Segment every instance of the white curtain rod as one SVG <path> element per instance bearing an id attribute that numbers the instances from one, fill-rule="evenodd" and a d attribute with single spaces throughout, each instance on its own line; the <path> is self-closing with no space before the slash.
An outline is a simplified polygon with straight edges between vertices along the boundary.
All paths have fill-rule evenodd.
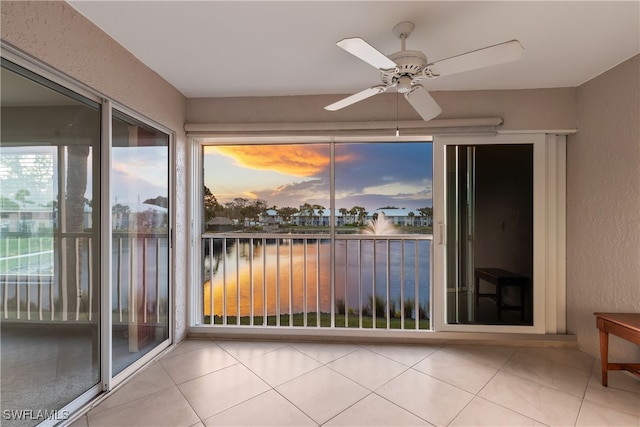
<path id="1" fill-rule="evenodd" d="M 397 127 L 404 135 L 423 133 L 433 134 L 459 132 L 496 132 L 498 126 L 503 124 L 503 118 L 492 117 L 488 118 L 442 119 L 436 119 L 426 122 L 421 120 L 401 121 L 370 121 L 348 122 L 312 122 L 290 123 L 186 123 L 185 130 L 188 136 L 214 136 L 224 134 L 230 135 L 235 134 L 330 134 L 340 133 L 344 134 L 365 133 L 373 133 L 377 134 L 391 132 L 395 133 Z"/>

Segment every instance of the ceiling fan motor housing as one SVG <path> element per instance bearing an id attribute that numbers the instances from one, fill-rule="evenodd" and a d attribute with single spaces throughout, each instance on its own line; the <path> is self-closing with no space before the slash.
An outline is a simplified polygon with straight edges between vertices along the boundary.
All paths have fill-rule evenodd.
<path id="1" fill-rule="evenodd" d="M 422 52 L 413 50 L 403 50 L 387 56 L 397 64 L 396 70 L 381 71 L 381 80 L 386 85 L 397 85 L 398 92 L 403 93 L 408 92 L 413 84 L 417 83 L 422 77 L 422 70 L 428 63 L 427 58 Z"/>

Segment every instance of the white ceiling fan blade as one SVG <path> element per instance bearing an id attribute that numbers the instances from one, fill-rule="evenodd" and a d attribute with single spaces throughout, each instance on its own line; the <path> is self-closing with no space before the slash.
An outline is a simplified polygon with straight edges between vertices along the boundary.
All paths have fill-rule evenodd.
<path id="1" fill-rule="evenodd" d="M 469 52 L 432 63 L 426 67 L 434 77 L 448 75 L 486 67 L 503 63 L 515 61 L 522 57 L 523 48 L 519 41 L 513 40 L 511 41 L 488 47 Z"/>
<path id="2" fill-rule="evenodd" d="M 393 69 L 396 67 L 396 63 L 361 38 L 346 38 L 336 43 L 338 46 L 378 69 Z"/>
<path id="3" fill-rule="evenodd" d="M 364 90 L 324 107 L 325 110 L 331 111 L 335 111 L 343 108 L 365 99 L 375 95 L 383 92 L 387 90 L 388 86 L 375 86 Z"/>
<path id="4" fill-rule="evenodd" d="M 443 111 L 440 107 L 422 85 L 415 85 L 412 90 L 404 95 L 410 104 L 418 113 L 424 121 L 428 121 L 439 115 Z"/>

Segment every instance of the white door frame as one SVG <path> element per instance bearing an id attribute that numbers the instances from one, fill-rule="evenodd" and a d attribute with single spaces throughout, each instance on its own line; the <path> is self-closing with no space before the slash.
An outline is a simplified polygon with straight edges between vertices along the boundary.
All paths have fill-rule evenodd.
<path id="1" fill-rule="evenodd" d="M 530 333 L 540 334 L 565 332 L 566 303 L 564 298 L 565 290 L 564 262 L 565 228 L 565 162 L 566 142 L 564 136 L 548 135 L 544 133 L 509 133 L 504 134 L 476 136 L 444 135 L 434 137 L 433 156 L 434 161 L 433 174 L 434 240 L 433 326 L 435 331 Z M 534 168 L 533 185 L 533 225 L 534 231 L 533 254 L 533 326 L 509 325 L 486 325 L 452 324 L 447 323 L 446 284 L 446 253 L 445 156 L 445 145 L 487 145 L 490 144 L 532 144 Z"/>

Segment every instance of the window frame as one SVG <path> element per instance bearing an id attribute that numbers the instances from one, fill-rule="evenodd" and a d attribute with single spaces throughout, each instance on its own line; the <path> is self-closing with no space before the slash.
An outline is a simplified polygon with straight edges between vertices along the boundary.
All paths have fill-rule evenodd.
<path id="1" fill-rule="evenodd" d="M 334 260 L 335 254 L 334 226 L 335 222 L 335 198 L 331 196 L 335 193 L 335 144 L 350 143 L 385 143 L 394 142 L 433 143 L 434 139 L 432 135 L 384 137 L 378 136 L 298 136 L 285 135 L 287 136 L 209 137 L 190 137 L 189 163 L 192 167 L 189 181 L 190 185 L 189 193 L 192 198 L 189 204 L 189 212 L 191 218 L 189 256 L 191 260 L 189 273 L 188 324 L 192 331 L 196 331 L 200 328 L 220 328 L 216 325 L 201 324 L 203 302 L 201 289 L 201 261 L 202 257 L 200 241 L 204 229 L 203 222 L 204 215 L 202 206 L 204 182 L 203 177 L 202 151 L 204 146 L 211 145 L 249 145 L 328 144 L 330 148 L 330 207 L 330 231 L 326 236 L 331 238 L 331 277 L 332 283 L 331 288 L 332 314 L 335 310 L 335 282 Z M 433 314 L 433 269 L 430 268 L 429 309 Z M 321 328 L 320 333 L 323 329 L 325 334 L 335 334 L 336 330 L 351 329 L 349 328 L 335 328 L 334 319 L 332 315 L 332 328 Z M 405 331 L 390 331 L 383 333 L 390 337 L 396 337 Z M 304 333 L 316 335 L 317 331 L 312 331 L 308 328 L 297 328 Z M 432 322 L 429 329 L 422 329 L 417 333 L 433 332 Z M 352 329 L 358 333 L 365 334 L 366 330 Z M 430 265 L 433 266 L 433 252 L 430 256 Z M 233 330 L 240 331 L 242 327 L 234 327 Z M 376 336 L 384 331 L 377 329 Z"/>
<path id="2" fill-rule="evenodd" d="M 433 237 L 431 279 L 431 332 L 435 334 L 453 332 L 551 334 L 561 334 L 566 332 L 566 267 L 565 263 L 566 225 L 566 133 L 552 133 L 525 131 L 505 131 L 491 134 L 445 134 L 399 137 L 397 141 L 433 141 Z M 533 326 L 501 325 L 452 325 L 445 322 L 444 299 L 446 292 L 444 261 L 444 144 L 532 144 L 534 148 L 534 307 Z M 201 219 L 202 181 L 201 146 L 211 144 L 251 144 L 299 143 L 380 142 L 394 140 L 390 137 L 368 136 L 323 137 L 317 136 L 271 136 L 190 136 L 189 164 L 193 166 L 189 178 L 191 200 L 189 206 L 189 212 L 191 216 L 189 256 L 193 261 L 190 266 L 190 282 L 188 312 L 190 332 L 203 332 L 199 320 L 201 303 L 199 292 L 200 268 L 200 249 L 199 241 L 202 228 Z M 316 331 L 302 330 L 301 335 L 316 335 Z M 240 328 L 232 328 L 231 334 L 242 333 Z M 393 332 L 388 336 L 398 337 L 404 334 Z M 335 329 L 325 333 L 336 333 Z M 281 328 L 275 332 L 282 334 Z"/>

